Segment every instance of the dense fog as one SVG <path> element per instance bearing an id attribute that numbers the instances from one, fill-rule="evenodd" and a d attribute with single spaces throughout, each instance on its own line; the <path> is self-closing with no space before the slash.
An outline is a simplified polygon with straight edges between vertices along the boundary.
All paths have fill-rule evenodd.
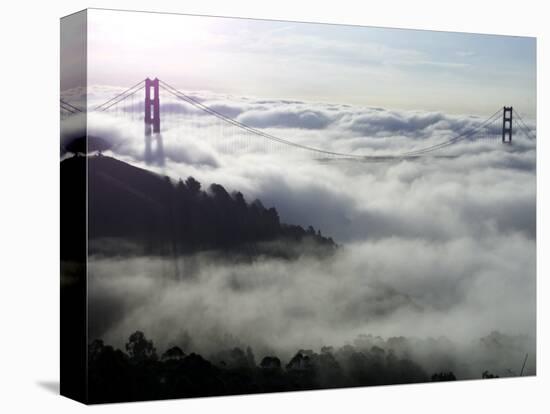
<path id="1" fill-rule="evenodd" d="M 298 260 L 261 259 L 249 264 L 221 261 L 214 251 L 180 258 L 145 257 L 91 257 L 89 263 L 89 334 L 121 348 L 131 331 L 142 330 L 161 350 L 173 345 L 208 355 L 236 346 L 252 348 L 258 357 L 275 354 L 288 359 L 299 349 L 320 350 L 323 346 L 383 347 L 409 356 L 428 371 L 453 370 L 463 377 L 478 377 L 486 368 L 502 376 L 518 374 L 525 354 L 529 353 L 526 373 L 535 373 L 535 324 L 536 162 L 534 142 L 518 134 L 510 147 L 495 140 L 465 141 L 452 146 L 441 157 L 373 162 L 341 160 L 322 161 L 291 152 L 264 153 L 262 146 L 248 143 L 245 151 L 235 143 L 233 153 L 221 139 L 198 139 L 190 126 L 176 126 L 163 132 L 165 166 L 146 165 L 143 155 L 143 125 L 138 121 L 124 120 L 104 114 L 90 114 L 89 133 L 107 139 L 113 147 L 105 153 L 168 176 L 175 181 L 192 176 L 204 184 L 219 183 L 229 191 L 241 191 L 248 202 L 258 198 L 266 207 L 276 207 L 282 222 L 304 226 L 312 225 L 341 245 L 335 255 L 321 259 L 304 253 Z M 315 103 L 196 94 L 197 99 L 240 121 L 305 145 L 360 154 L 395 154 L 440 142 L 483 122 L 477 117 Z M 202 134 L 217 137 L 218 121 L 194 112 Z M 105 87 L 90 90 L 90 99 L 99 101 L 113 91 Z M 193 110 L 165 99 L 165 109 L 177 114 Z M 242 137 L 225 133 L 225 139 L 238 142 Z M 65 136 L 75 135 L 67 125 Z"/>

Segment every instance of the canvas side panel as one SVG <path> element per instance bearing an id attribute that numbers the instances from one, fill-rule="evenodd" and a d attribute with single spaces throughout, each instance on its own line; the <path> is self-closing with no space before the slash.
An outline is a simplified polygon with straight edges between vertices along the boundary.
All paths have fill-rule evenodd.
<path id="1" fill-rule="evenodd" d="M 87 105 L 87 11 L 82 11 L 61 19 L 60 58 L 60 186 L 60 253 L 61 257 L 60 310 L 60 391 L 62 395 L 83 402 L 87 402 L 87 177 L 87 161 L 86 157 L 87 139 L 86 135 L 87 123 L 86 111 Z"/>

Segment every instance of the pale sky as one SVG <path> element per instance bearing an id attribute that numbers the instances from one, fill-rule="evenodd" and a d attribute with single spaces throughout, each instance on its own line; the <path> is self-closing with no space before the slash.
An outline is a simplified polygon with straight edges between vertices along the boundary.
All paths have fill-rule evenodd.
<path id="1" fill-rule="evenodd" d="M 131 86 L 146 77 L 157 77 L 183 90 L 203 90 L 264 98 L 280 98 L 374 106 L 392 109 L 415 109 L 467 114 L 489 115 L 503 105 L 512 105 L 527 117 L 534 117 L 536 106 L 536 38 L 377 28 L 350 26 L 237 19 L 90 9 L 88 17 L 88 78 L 91 85 Z"/>

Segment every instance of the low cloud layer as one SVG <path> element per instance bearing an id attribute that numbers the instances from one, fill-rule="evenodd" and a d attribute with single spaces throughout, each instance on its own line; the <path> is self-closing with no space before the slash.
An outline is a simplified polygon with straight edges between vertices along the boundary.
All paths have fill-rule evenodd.
<path id="1" fill-rule="evenodd" d="M 407 338 L 408 351 L 420 361 L 420 355 L 435 346 L 448 366 L 425 366 L 429 369 L 449 369 L 463 365 L 462 375 L 479 375 L 484 368 L 505 376 L 506 368 L 516 368 L 525 352 L 534 356 L 535 305 L 533 301 L 534 293 L 534 243 L 518 235 L 511 238 L 491 238 L 477 240 L 462 238 L 443 243 L 393 238 L 347 245 L 333 258 L 321 260 L 304 257 L 296 261 L 267 260 L 251 264 L 229 265 L 207 255 L 183 258 L 177 263 L 185 276 L 185 280 L 174 280 L 174 261 L 156 258 L 123 259 L 115 260 L 94 258 L 89 265 L 90 334 L 122 347 L 127 335 L 137 329 L 146 332 L 162 350 L 175 343 L 205 355 L 238 346 L 251 346 L 259 356 L 275 354 L 287 359 L 299 349 L 320 349 L 324 346 L 340 347 L 353 342 L 363 335 Z M 478 366 L 477 360 L 486 360 L 491 355 L 480 350 L 480 339 L 498 330 L 510 341 L 520 341 L 519 349 L 502 349 L 515 357 Z M 428 338 L 435 338 L 436 345 L 422 344 Z M 513 262 L 504 258 L 515 257 Z"/>
<path id="2" fill-rule="evenodd" d="M 482 352 L 479 339 L 494 331 L 527 339 L 514 351 L 493 364 L 501 374 L 518 364 L 517 355 L 532 354 L 535 335 L 536 144 L 517 132 L 512 146 L 488 139 L 461 142 L 430 158 L 387 161 L 316 160 L 304 152 L 266 142 L 174 100 L 163 98 L 163 134 L 165 166 L 145 165 L 142 120 L 125 112 L 89 115 L 89 133 L 109 139 L 113 147 L 106 153 L 177 179 L 193 176 L 205 185 L 215 182 L 242 192 L 249 201 L 259 197 L 266 206 L 275 206 L 283 222 L 313 226 L 343 245 L 334 260 L 320 261 L 304 258 L 295 262 L 267 261 L 250 265 L 229 266 L 203 257 L 181 259 L 180 267 L 191 269 L 185 281 L 172 281 L 174 263 L 146 257 L 129 260 L 92 259 L 90 267 L 91 332 L 120 347 L 129 333 L 140 328 L 163 347 L 189 335 L 196 350 L 210 351 L 240 343 L 253 346 L 260 353 L 272 351 L 287 355 L 300 348 L 345 345 L 361 335 L 415 337 L 424 342 L 429 337 L 447 336 L 456 348 L 450 357 L 457 365 L 479 357 L 485 362 L 495 350 Z M 198 93 L 194 96 L 218 111 L 251 126 L 298 143 L 339 152 L 359 154 L 395 154 L 437 144 L 479 125 L 482 119 L 476 117 L 277 100 L 265 100 Z M 105 89 L 90 90 L 90 100 L 100 102 L 105 96 Z M 498 134 L 498 125 L 482 131 L 488 136 Z M 420 354 L 425 344 L 414 348 Z"/>

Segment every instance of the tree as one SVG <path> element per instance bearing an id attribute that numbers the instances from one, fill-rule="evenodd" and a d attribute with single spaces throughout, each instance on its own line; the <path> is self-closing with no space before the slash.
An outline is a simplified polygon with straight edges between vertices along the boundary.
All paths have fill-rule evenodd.
<path id="1" fill-rule="evenodd" d="M 190 178 L 189 176 L 185 182 L 185 183 L 189 191 L 192 196 L 196 196 L 201 190 L 201 183 L 197 181 L 197 180 L 190 176 Z"/>
<path id="2" fill-rule="evenodd" d="M 260 366 L 264 369 L 277 370 L 281 369 L 281 362 L 279 358 L 275 356 L 267 356 L 262 359 Z"/>
<path id="3" fill-rule="evenodd" d="M 449 371 L 450 372 L 445 372 L 437 373 L 432 375 L 431 380 L 434 382 L 450 381 L 454 381 L 457 379 L 456 378 L 453 372 Z"/>
<path id="4" fill-rule="evenodd" d="M 231 198 L 224 187 L 223 186 L 219 184 L 214 183 L 210 185 L 210 190 L 214 197 L 223 202 L 227 203 L 231 202 Z"/>
<path id="5" fill-rule="evenodd" d="M 170 348 L 161 356 L 162 361 L 173 360 L 180 360 L 184 358 L 186 356 L 182 349 L 177 346 L 174 346 Z"/>
<path id="6" fill-rule="evenodd" d="M 131 334 L 125 346 L 127 352 L 132 360 L 139 362 L 147 360 L 156 360 L 157 358 L 156 350 L 151 340 L 147 340 L 143 332 L 137 331 Z"/>
<path id="7" fill-rule="evenodd" d="M 247 208 L 247 204 L 245 199 L 242 193 L 240 192 L 234 192 L 233 195 L 233 197 L 238 207 L 245 209 Z"/>
<path id="8" fill-rule="evenodd" d="M 183 192 L 185 189 L 185 185 L 182 179 L 180 178 L 177 183 L 176 188 L 178 192 Z"/>
<path id="9" fill-rule="evenodd" d="M 97 360 L 105 348 L 103 340 L 98 339 L 95 339 L 89 344 L 88 349 L 88 358 L 91 360 Z"/>

